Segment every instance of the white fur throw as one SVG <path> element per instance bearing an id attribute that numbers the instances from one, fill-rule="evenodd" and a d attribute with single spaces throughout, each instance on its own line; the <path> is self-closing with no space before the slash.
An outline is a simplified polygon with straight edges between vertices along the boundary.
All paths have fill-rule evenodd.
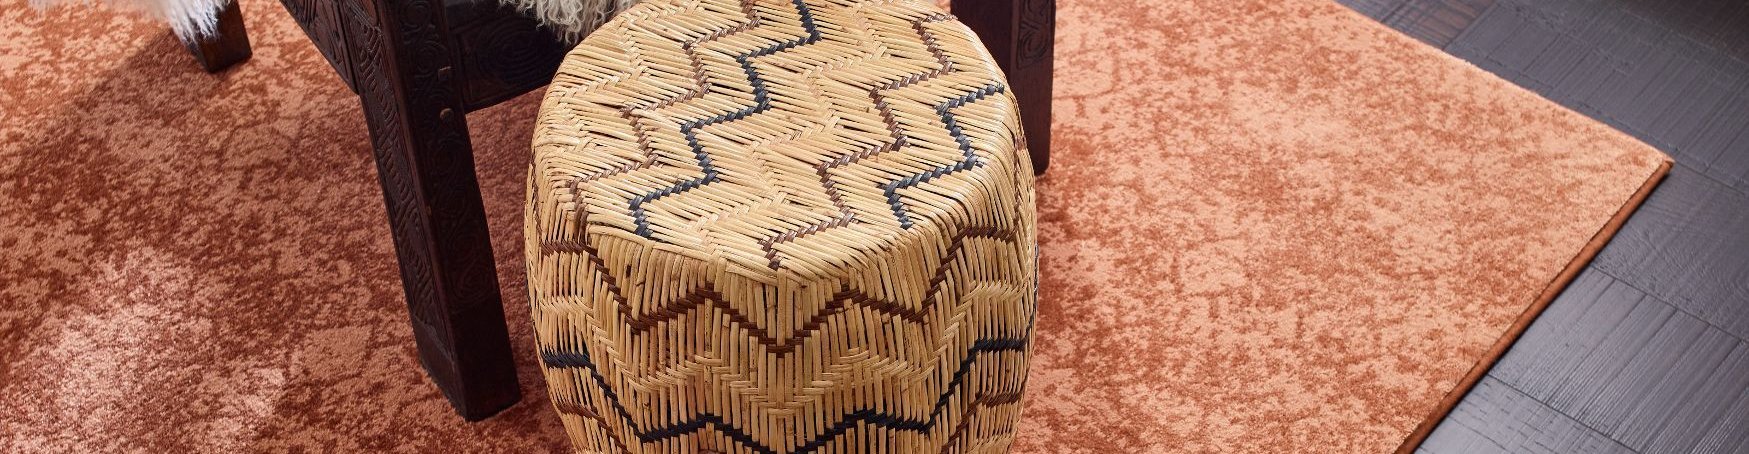
<path id="1" fill-rule="evenodd" d="M 216 33 L 219 12 L 233 0 L 101 0 L 101 2 L 120 9 L 140 11 L 149 16 L 168 22 L 176 35 L 185 42 L 191 42 L 198 37 L 210 37 Z M 39 9 L 58 4 L 87 4 L 96 3 L 100 0 L 30 0 L 31 5 Z"/>
<path id="2" fill-rule="evenodd" d="M 638 2 L 640 0 L 498 0 L 500 3 L 515 7 L 520 11 L 537 19 L 540 23 L 556 32 L 565 42 L 574 43 L 604 23 L 615 14 Z"/>
<path id="3" fill-rule="evenodd" d="M 567 42 L 575 42 L 618 12 L 635 3 L 639 0 L 497 0 L 535 18 Z M 219 12 L 233 0 L 101 0 L 114 7 L 141 11 L 150 16 L 168 22 L 176 35 L 185 42 L 212 36 L 216 33 Z M 41 8 L 60 3 L 89 4 L 99 0 L 31 0 L 32 5 Z M 331 0 L 336 1 L 361 1 L 357 0 Z"/>

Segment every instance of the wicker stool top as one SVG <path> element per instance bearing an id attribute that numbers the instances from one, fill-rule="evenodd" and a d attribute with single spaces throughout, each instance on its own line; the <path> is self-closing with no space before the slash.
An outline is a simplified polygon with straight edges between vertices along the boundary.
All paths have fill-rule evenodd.
<path id="1" fill-rule="evenodd" d="M 541 106 L 534 142 L 533 197 L 558 201 L 550 213 L 530 212 L 530 231 L 550 238 L 615 237 L 657 254 L 675 254 L 714 265 L 719 270 L 764 281 L 777 276 L 830 277 L 876 267 L 896 250 L 943 251 L 969 228 L 1013 223 L 1020 204 L 1031 204 L 1030 173 L 1013 101 L 998 69 L 971 31 L 928 2 L 911 0 L 648 0 L 626 11 L 579 44 L 563 62 Z M 557 241 L 541 248 L 565 247 Z"/>

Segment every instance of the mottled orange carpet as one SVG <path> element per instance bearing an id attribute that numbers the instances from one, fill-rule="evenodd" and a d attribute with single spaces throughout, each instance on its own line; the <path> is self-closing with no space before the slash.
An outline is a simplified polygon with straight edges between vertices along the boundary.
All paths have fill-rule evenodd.
<path id="1" fill-rule="evenodd" d="M 1043 280 L 1033 365 L 1016 452 L 1386 452 L 1397 448 L 1520 329 L 1661 171 L 1667 159 L 1642 144 L 1322 0 L 1180 1 L 1062 0 L 1059 9 L 1054 166 L 1039 186 Z M 314 451 L 461 452 L 565 450 L 564 434 L 537 382 L 519 248 L 526 149 L 538 98 L 533 94 L 469 116 L 526 399 L 496 418 L 469 425 L 454 415 L 417 366 L 364 126 L 356 102 L 275 1 L 243 1 L 256 57 L 218 77 L 201 73 L 164 26 L 105 12 L 65 9 L 36 13 L 19 0 L 2 0 L 0 15 L 0 409 L 0 452 L 163 452 Z"/>

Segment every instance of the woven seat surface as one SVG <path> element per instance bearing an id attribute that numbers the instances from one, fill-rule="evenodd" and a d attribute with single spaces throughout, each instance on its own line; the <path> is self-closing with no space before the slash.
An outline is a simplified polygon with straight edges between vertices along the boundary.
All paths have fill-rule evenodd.
<path id="1" fill-rule="evenodd" d="M 551 397 L 577 450 L 608 452 L 981 452 L 1006 450 L 1019 415 L 1037 287 L 1032 173 L 1013 100 L 1000 72 L 970 30 L 931 4 L 918 1 L 649 0 L 627 10 L 579 43 L 561 66 L 543 101 L 534 140 L 526 234 L 532 313 Z"/>

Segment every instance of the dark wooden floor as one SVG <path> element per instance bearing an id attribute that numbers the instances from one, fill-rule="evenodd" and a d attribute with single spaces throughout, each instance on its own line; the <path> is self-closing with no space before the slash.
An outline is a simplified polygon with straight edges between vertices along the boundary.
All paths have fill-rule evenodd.
<path id="1" fill-rule="evenodd" d="M 1338 0 L 1348 6 L 1405 33 L 1660 148 L 1679 162 L 1670 176 L 1591 264 L 1420 447 L 1426 453 L 1520 452 L 1603 453 L 1706 452 L 1749 453 L 1749 2 L 1738 0 Z"/>

